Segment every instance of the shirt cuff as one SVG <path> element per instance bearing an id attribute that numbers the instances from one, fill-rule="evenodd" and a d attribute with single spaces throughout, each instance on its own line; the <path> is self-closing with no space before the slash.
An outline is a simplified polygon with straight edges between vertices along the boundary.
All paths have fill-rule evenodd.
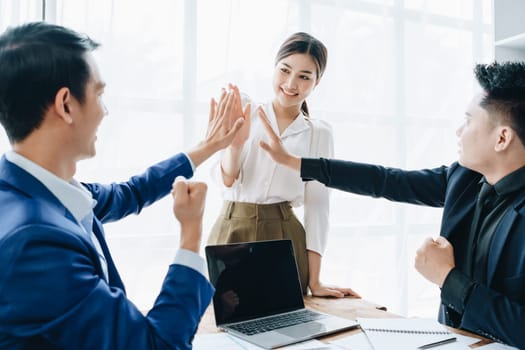
<path id="1" fill-rule="evenodd" d="M 441 292 L 442 303 L 453 310 L 461 314 L 463 313 L 469 296 L 475 284 L 469 277 L 456 268 L 453 268 L 445 279 Z"/>
<path id="2" fill-rule="evenodd" d="M 205 277 L 206 277 L 205 266 L 205 261 L 200 255 L 189 250 L 183 249 L 179 249 L 174 259 L 173 263 L 185 266 L 194 269 Z"/>
<path id="3" fill-rule="evenodd" d="M 182 152 L 188 160 L 188 162 L 189 162 L 193 173 L 195 173 L 196 168 L 194 164 L 191 159 L 186 152 Z"/>

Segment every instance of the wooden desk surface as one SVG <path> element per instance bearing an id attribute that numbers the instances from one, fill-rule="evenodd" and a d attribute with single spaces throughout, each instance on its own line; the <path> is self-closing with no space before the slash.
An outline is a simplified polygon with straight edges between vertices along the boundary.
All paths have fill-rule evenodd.
<path id="1" fill-rule="evenodd" d="M 307 308 L 342 317 L 355 320 L 357 317 L 380 318 L 393 318 L 401 316 L 388 312 L 384 306 L 361 299 L 349 298 L 325 298 L 306 296 L 304 300 Z M 214 314 L 212 305 L 210 305 L 203 317 L 198 328 L 198 333 L 215 333 L 219 331 L 215 324 Z M 469 336 L 479 338 L 481 341 L 471 346 L 471 348 L 474 348 L 491 343 L 492 341 L 471 333 L 448 327 L 450 331 Z M 345 337 L 349 335 L 361 332 L 360 328 L 342 332 L 320 338 L 321 341 L 325 342 L 336 339 Z"/>

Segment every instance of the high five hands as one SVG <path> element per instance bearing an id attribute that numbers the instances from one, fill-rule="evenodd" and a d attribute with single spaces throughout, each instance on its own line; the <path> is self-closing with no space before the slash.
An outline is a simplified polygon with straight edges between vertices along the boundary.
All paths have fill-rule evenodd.
<path id="1" fill-rule="evenodd" d="M 242 125 L 239 130 L 236 134 L 231 143 L 231 147 L 243 148 L 244 144 L 249 137 L 250 130 L 251 124 L 251 105 L 249 102 L 243 109 L 242 104 L 240 93 L 238 87 L 232 84 L 228 84 L 228 87 L 233 94 L 233 98 L 232 111 L 231 115 L 232 119 L 230 122 L 235 122 L 234 118 L 241 115 L 244 120 Z"/>
<path id="2" fill-rule="evenodd" d="M 208 128 L 206 135 L 206 142 L 216 142 L 218 150 L 224 148 L 243 137 L 246 127 L 242 128 L 244 124 L 248 124 L 249 129 L 250 113 L 250 107 L 248 104 L 243 112 L 239 89 L 234 85 L 228 83 L 228 91 L 225 89 L 222 90 L 219 102 L 216 102 L 214 98 L 211 98 Z"/>
<path id="3" fill-rule="evenodd" d="M 259 143 L 260 147 L 266 151 L 271 157 L 274 161 L 278 163 L 286 166 L 298 171 L 300 171 L 301 165 L 301 158 L 295 156 L 291 154 L 286 150 L 282 144 L 280 137 L 276 134 L 271 125 L 268 118 L 263 110 L 260 106 L 257 111 L 260 120 L 266 131 L 267 135 L 269 139 L 268 143 L 261 140 Z"/>
<path id="4" fill-rule="evenodd" d="M 210 108 L 208 124 L 206 135 L 204 140 L 198 144 L 195 148 L 187 153 L 196 168 L 203 162 L 216 152 L 229 146 L 234 142 L 238 143 L 247 138 L 246 133 L 247 128 L 249 133 L 250 117 L 250 107 L 248 106 L 243 110 L 241 104 L 240 92 L 236 86 L 229 84 L 228 91 L 223 89 L 218 103 L 212 98 L 210 102 Z M 242 127 L 247 123 L 247 127 Z"/>

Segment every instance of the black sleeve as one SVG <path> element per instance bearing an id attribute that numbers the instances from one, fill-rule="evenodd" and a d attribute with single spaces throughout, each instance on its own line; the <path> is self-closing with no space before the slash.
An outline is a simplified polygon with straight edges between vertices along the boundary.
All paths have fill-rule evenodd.
<path id="1" fill-rule="evenodd" d="M 370 164 L 322 158 L 315 159 L 309 158 L 302 158 L 300 175 L 305 180 L 315 180 L 324 184 L 328 187 L 348 192 L 375 197 L 379 197 L 394 201 L 438 207 L 443 207 L 447 186 L 447 175 L 448 167 L 444 166 L 432 169 L 414 170 L 409 171 L 396 168 L 391 168 Z"/>
<path id="2" fill-rule="evenodd" d="M 441 291 L 441 297 L 442 303 L 460 314 L 464 312 L 465 305 L 469 295 L 476 283 L 456 268 L 453 268 L 444 281 Z"/>

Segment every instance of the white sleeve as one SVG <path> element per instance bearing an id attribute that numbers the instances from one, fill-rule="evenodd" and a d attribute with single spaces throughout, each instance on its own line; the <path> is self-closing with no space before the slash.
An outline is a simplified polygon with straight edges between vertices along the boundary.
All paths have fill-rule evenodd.
<path id="1" fill-rule="evenodd" d="M 324 184 L 316 181 L 309 181 L 305 183 L 304 208 L 304 217 L 303 221 L 305 225 L 306 239 L 306 246 L 308 250 L 312 250 L 323 256 L 326 246 L 329 227 L 330 191 Z M 310 156 L 316 158 L 320 157 L 329 158 L 333 158 L 334 151 L 332 130 L 328 123 L 315 120 L 314 127 L 314 137 L 312 147 L 312 153 Z"/>
<path id="2" fill-rule="evenodd" d="M 240 172 L 238 178 L 234 180 L 232 186 L 228 187 L 225 185 L 222 177 L 221 164 L 222 156 L 224 149 L 217 153 L 218 156 L 214 159 L 213 164 L 211 168 L 211 177 L 213 181 L 218 185 L 221 191 L 228 191 L 237 188 L 242 181 L 243 172 L 242 165 L 243 160 L 246 156 L 246 147 L 244 147 L 241 156 L 241 165 Z"/>

